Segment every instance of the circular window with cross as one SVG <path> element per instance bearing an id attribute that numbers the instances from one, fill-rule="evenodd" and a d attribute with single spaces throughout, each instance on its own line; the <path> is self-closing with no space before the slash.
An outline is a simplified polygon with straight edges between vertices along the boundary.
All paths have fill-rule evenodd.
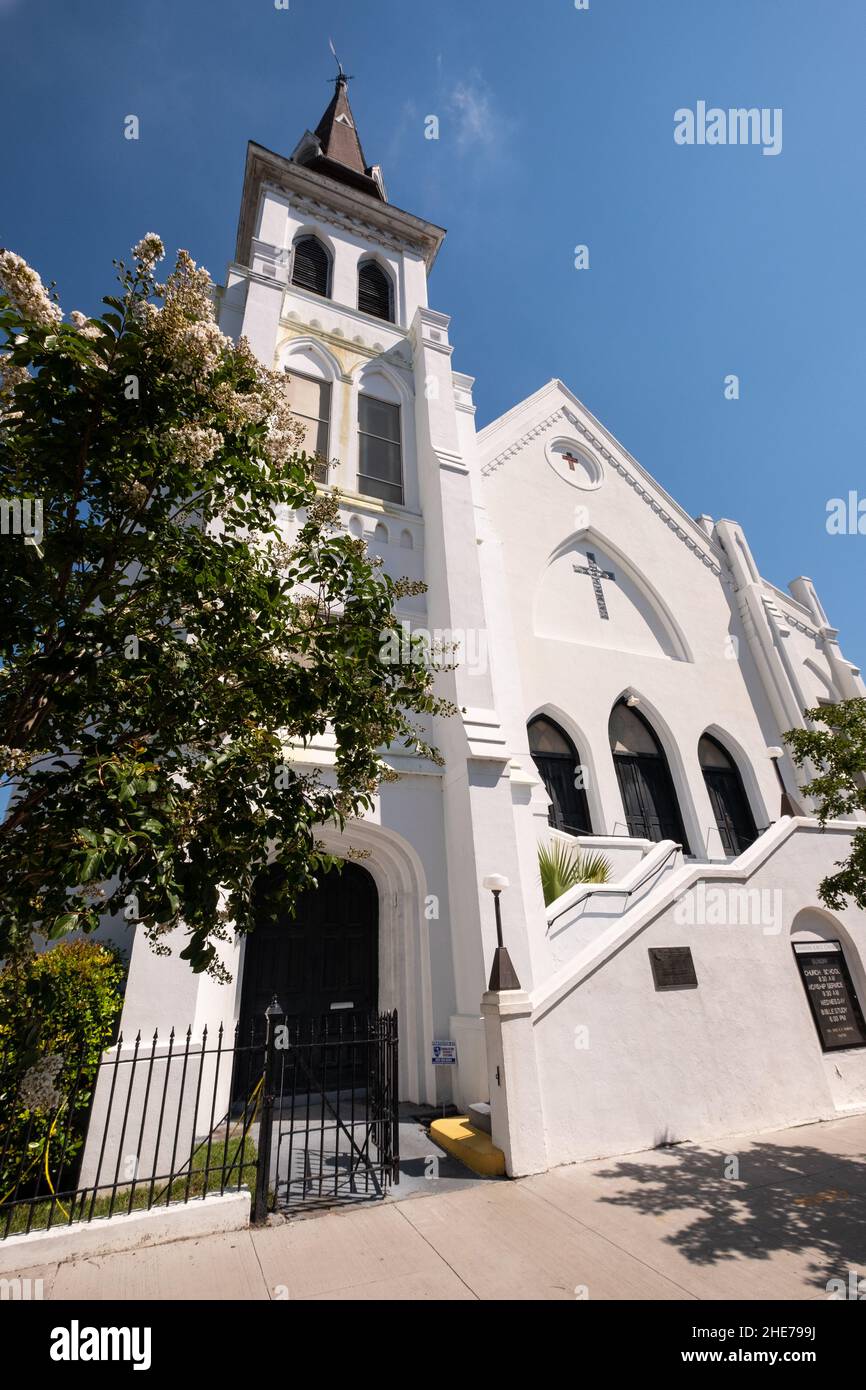
<path id="1" fill-rule="evenodd" d="M 603 480 L 603 471 L 600 462 L 581 445 L 569 438 L 561 437 L 551 440 L 546 447 L 546 457 L 549 464 L 560 477 L 571 485 L 586 490 L 593 490 L 599 487 Z"/>

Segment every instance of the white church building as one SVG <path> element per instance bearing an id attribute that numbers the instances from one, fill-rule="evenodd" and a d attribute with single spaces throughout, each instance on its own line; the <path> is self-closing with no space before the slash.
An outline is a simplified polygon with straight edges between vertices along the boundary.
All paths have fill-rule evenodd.
<path id="1" fill-rule="evenodd" d="M 430 728 L 442 765 L 393 749 L 384 758 L 399 776 L 384 784 L 367 818 L 321 834 L 333 854 L 364 856 L 299 904 L 293 920 L 253 935 L 226 953 L 233 983 L 222 986 L 134 940 L 122 1027 L 125 1038 L 158 1027 L 232 1023 L 262 1010 L 275 992 L 288 1012 L 396 1007 L 400 1022 L 400 1099 L 422 1104 L 491 1102 L 493 1134 L 512 1175 L 681 1140 L 704 1140 L 866 1110 L 866 918 L 854 908 L 833 915 L 820 905 L 818 885 L 850 848 L 851 822 L 820 827 L 784 747 L 784 731 L 805 725 L 804 709 L 866 693 L 807 577 L 781 590 L 764 578 L 737 522 L 688 515 L 558 379 L 478 430 L 471 377 L 453 368 L 448 315 L 428 303 L 428 280 L 446 235 L 440 227 L 389 203 L 380 168 L 366 164 L 341 73 L 325 115 L 287 157 L 249 144 L 234 260 L 218 293 L 220 326 L 281 370 L 326 486 L 340 489 L 343 522 L 394 575 L 423 580 L 427 591 L 404 602 L 399 620 L 459 643 L 458 664 L 438 682 L 461 711 Z M 604 854 L 612 871 L 607 885 L 580 884 L 546 907 L 538 867 L 538 845 L 556 839 Z M 507 879 L 500 900 L 503 936 L 520 988 L 487 989 L 498 935 L 487 877 Z M 333 742 L 295 748 L 294 760 L 329 773 Z M 434 1066 L 433 1042 L 456 1044 L 456 1066 Z M 320 969 L 322 939 L 329 941 L 329 970 Z"/>

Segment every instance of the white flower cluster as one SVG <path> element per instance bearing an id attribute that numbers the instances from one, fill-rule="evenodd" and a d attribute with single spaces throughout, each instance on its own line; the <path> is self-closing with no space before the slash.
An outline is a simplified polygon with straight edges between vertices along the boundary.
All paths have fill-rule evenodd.
<path id="1" fill-rule="evenodd" d="M 267 404 L 256 391 L 244 393 L 235 391 L 227 382 L 221 382 L 214 391 L 212 399 L 216 409 L 225 414 L 228 431 L 238 431 L 251 424 L 258 424 L 267 418 L 268 411 Z"/>
<path id="2" fill-rule="evenodd" d="M 156 263 L 164 258 L 165 250 L 162 240 L 156 233 L 151 232 L 146 234 L 132 249 L 132 253 L 144 271 L 150 271 Z"/>
<path id="3" fill-rule="evenodd" d="M 59 306 L 52 302 L 38 274 L 20 256 L 6 249 L 0 249 L 0 286 L 22 316 L 33 320 L 42 326 L 51 327 L 57 324 L 63 316 Z"/>
<path id="4" fill-rule="evenodd" d="M 99 329 L 88 320 L 87 316 L 80 311 L 74 309 L 69 316 L 72 324 L 79 332 L 83 337 L 92 338 L 100 337 Z"/>
<path id="5" fill-rule="evenodd" d="M 180 249 L 175 269 L 160 292 L 164 301 L 161 309 L 149 304 L 143 306 L 143 328 L 145 336 L 157 351 L 172 358 L 177 371 L 186 377 L 192 378 L 201 391 L 207 390 L 209 379 L 219 364 L 224 352 L 233 348 L 233 342 L 221 332 L 214 319 L 212 294 L 213 286 L 208 271 L 198 267 L 186 251 Z"/>
<path id="6" fill-rule="evenodd" d="M 161 357 L 168 359 L 177 375 L 190 381 L 201 396 L 210 393 L 212 403 L 225 418 L 224 428 L 230 433 L 252 424 L 266 423 L 269 429 L 263 451 L 268 462 L 278 465 L 297 451 L 303 438 L 303 428 L 289 408 L 285 375 L 265 369 L 243 340 L 236 344 L 222 332 L 215 321 L 213 284 L 207 270 L 198 266 L 186 251 L 179 250 L 176 266 L 156 294 L 163 301 L 160 307 L 145 302 L 140 309 L 144 342 Z M 196 465 L 205 465 L 225 443 L 216 429 L 181 425 L 171 433 L 177 455 Z M 229 353 L 239 365 L 248 367 L 252 382 L 250 391 L 238 392 L 224 382 L 213 387 L 213 377 Z M 164 254 L 161 241 L 151 232 L 132 250 L 142 263 L 146 255 Z"/>
<path id="7" fill-rule="evenodd" d="M 215 429 L 187 424 L 169 430 L 169 437 L 176 455 L 187 463 L 196 466 L 202 466 L 208 463 L 223 445 L 223 437 Z"/>
<path id="8" fill-rule="evenodd" d="M 57 1089 L 56 1082 L 64 1062 L 63 1054 L 51 1054 L 38 1060 L 24 1075 L 19 1086 L 19 1101 L 30 1110 L 52 1110 L 59 1106 L 64 1098 L 62 1092 Z"/>
<path id="9" fill-rule="evenodd" d="M 183 374 L 201 383 L 206 381 L 218 366 L 221 356 L 227 345 L 225 336 L 214 322 L 194 322 L 188 324 L 178 335 L 176 343 L 176 365 Z"/>

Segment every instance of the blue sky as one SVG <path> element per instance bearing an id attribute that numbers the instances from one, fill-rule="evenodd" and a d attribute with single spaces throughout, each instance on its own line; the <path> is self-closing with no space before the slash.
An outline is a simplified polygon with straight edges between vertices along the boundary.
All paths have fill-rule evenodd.
<path id="1" fill-rule="evenodd" d="M 111 280 L 111 263 L 148 229 L 187 249 L 221 281 L 233 248 L 247 139 L 287 154 L 329 100 L 330 35 L 354 80 L 349 91 L 368 161 L 382 164 L 391 200 L 450 229 L 431 282 L 431 304 L 451 314 L 456 368 L 475 375 L 480 425 L 558 375 L 691 513 L 731 517 L 744 524 L 764 575 L 782 587 L 798 573 L 812 576 L 850 659 L 866 663 L 865 535 L 827 535 L 827 502 L 865 488 L 864 165 L 863 65 L 866 54 L 866 4 L 859 0 L 591 0 L 588 12 L 568 0 L 435 0 L 290 0 L 286 11 L 269 0 L 0 0 L 4 83 L 0 239 L 57 282 L 64 307 L 95 311 Z M 711 106 L 783 108 L 783 152 L 766 158 L 758 147 L 676 146 L 673 112 L 701 101 Z M 138 142 L 122 137 L 128 113 L 141 120 Z M 577 244 L 589 246 L 590 270 L 573 269 Z M 740 400 L 725 400 L 724 378 L 739 375 Z M 439 116 L 440 140 L 424 140 L 424 120 Z"/>

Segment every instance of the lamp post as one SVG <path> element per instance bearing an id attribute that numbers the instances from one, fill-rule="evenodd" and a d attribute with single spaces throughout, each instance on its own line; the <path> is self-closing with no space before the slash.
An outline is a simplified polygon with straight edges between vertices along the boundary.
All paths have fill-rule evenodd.
<path id="1" fill-rule="evenodd" d="M 780 814 L 794 817 L 799 814 L 792 802 L 785 785 L 781 772 L 779 764 L 784 754 L 784 750 L 780 747 L 770 747 L 767 751 L 769 756 L 773 763 L 776 775 L 781 791 L 781 809 Z"/>
<path id="2" fill-rule="evenodd" d="M 500 904 L 499 900 L 501 892 L 509 887 L 509 880 L 501 875 L 494 874 L 483 877 L 482 886 L 492 892 L 494 898 L 497 941 L 488 987 L 489 991 L 496 992 L 507 990 L 520 990 L 521 986 L 507 950 L 503 942 Z"/>

